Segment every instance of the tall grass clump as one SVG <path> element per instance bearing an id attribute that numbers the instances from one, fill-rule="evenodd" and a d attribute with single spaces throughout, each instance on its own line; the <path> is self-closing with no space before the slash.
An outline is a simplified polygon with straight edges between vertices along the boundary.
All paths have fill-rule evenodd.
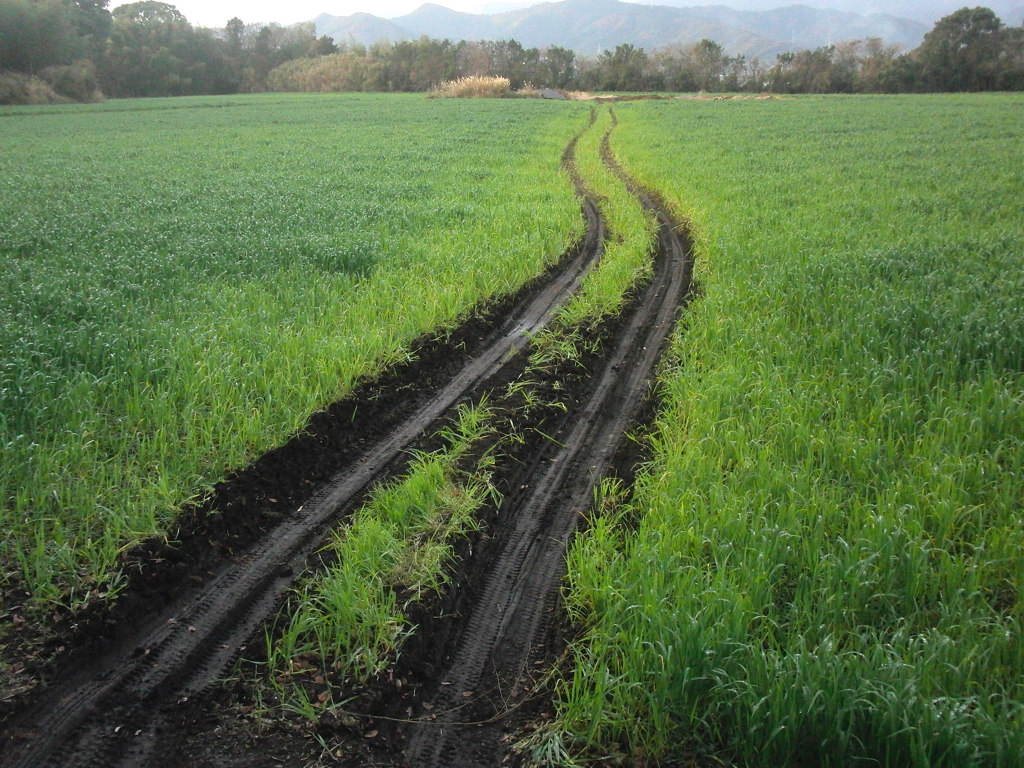
<path id="1" fill-rule="evenodd" d="M 475 512 L 496 493 L 488 478 L 493 457 L 486 453 L 471 470 L 461 466 L 470 450 L 492 431 L 490 411 L 483 405 L 461 408 L 457 424 L 443 433 L 448 446 L 434 453 L 417 455 L 403 479 L 378 488 L 350 523 L 334 533 L 326 549 L 333 564 L 296 591 L 285 628 L 268 638 L 270 669 L 283 705 L 306 711 L 311 705 L 307 687 L 291 683 L 309 683 L 310 672 L 321 674 L 320 682 L 363 684 L 393 661 L 410 629 L 405 622 L 404 607 L 427 592 L 437 592 L 446 581 L 455 539 L 476 528 Z"/>
<path id="2" fill-rule="evenodd" d="M 436 98 L 502 98 L 511 95 L 511 84 L 509 78 L 493 76 L 467 76 L 455 80 L 442 82 L 433 88 L 427 95 Z"/>
<path id="3" fill-rule="evenodd" d="M 477 301 L 514 290 L 557 258 L 583 228 L 571 185 L 559 168 L 560 152 L 584 118 L 583 109 L 542 103 L 428 101 L 410 96 L 265 95 L 114 102 L 91 106 L 5 109 L 0 125 L 0 430 L 0 594 L 28 591 L 36 602 L 83 599 L 87 591 L 116 575 L 119 554 L 145 537 L 165 535 L 181 506 L 303 427 L 311 413 L 349 392 L 355 380 L 386 367 L 420 333 L 456 323 Z"/>
<path id="4" fill-rule="evenodd" d="M 1024 360 L 1024 140 L 1018 95 L 629 104 L 617 107 L 623 123 L 612 141 L 624 164 L 694 223 L 701 292 L 674 343 L 675 366 L 663 376 L 666 400 L 653 447 L 655 454 L 627 509 L 600 517 L 571 549 L 569 606 L 589 632 L 576 649 L 577 668 L 562 690 L 560 721 L 579 752 L 677 759 L 703 752 L 750 766 L 1020 766 L 1024 760 Z"/>

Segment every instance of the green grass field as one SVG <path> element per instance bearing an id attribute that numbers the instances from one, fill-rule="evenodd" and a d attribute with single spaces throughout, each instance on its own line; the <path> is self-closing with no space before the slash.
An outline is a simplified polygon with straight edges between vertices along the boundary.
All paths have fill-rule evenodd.
<path id="1" fill-rule="evenodd" d="M 87 107 L 5 109 L 0 119 L 0 460 L 0 586 L 23 585 L 42 601 L 79 594 L 114 572 L 118 552 L 144 537 L 162 534 L 182 504 L 300 428 L 310 413 L 343 395 L 357 378 L 403 355 L 403 346 L 420 333 L 452 323 L 479 299 L 514 290 L 560 254 L 582 229 L 578 204 L 558 164 L 561 150 L 586 119 L 586 108 L 533 101 L 429 101 L 417 96 L 274 96 L 118 101 Z"/>
<path id="2" fill-rule="evenodd" d="M 623 121 L 612 143 L 624 164 L 693 223 L 702 295 L 689 309 L 664 378 L 667 401 L 655 443 L 656 456 L 630 505 L 610 512 L 578 539 L 570 557 L 570 606 L 590 631 L 577 650 L 576 675 L 562 688 L 562 721 L 577 752 L 675 759 L 711 752 L 744 766 L 1020 766 L 1024 756 L 1024 363 L 1024 98 L 999 95 L 622 104 L 614 107 Z"/>
<path id="3" fill-rule="evenodd" d="M 683 764 L 696 756 L 749 766 L 1024 766 L 1024 139 L 1020 95 L 853 97 L 620 103 L 612 145 L 621 164 L 692 224 L 699 285 L 662 372 L 664 399 L 649 464 L 628 504 L 609 492 L 570 552 L 567 603 L 587 634 L 575 647 L 575 672 L 560 685 L 558 727 L 542 729 L 552 754 Z M 302 427 L 310 413 L 345 394 L 357 378 L 399 358 L 414 336 L 453 322 L 479 299 L 515 289 L 557 257 L 582 230 L 579 206 L 558 163 L 565 144 L 587 122 L 588 106 L 530 100 L 427 100 L 418 96 L 273 96 L 118 101 L 87 107 L 0 109 L 0 589 L 28 588 L 38 600 L 77 599 L 116 573 L 117 554 L 141 538 L 164 533 L 183 504 Z M 444 451 L 418 457 L 405 477 L 380 488 L 333 544 L 337 567 L 307 579 L 269 654 L 285 683 L 302 654 L 337 655 L 345 674 L 362 680 L 380 669 L 407 631 L 392 587 L 430 590 L 440 585 L 452 538 L 473 527 L 473 512 L 488 492 L 486 468 L 457 469 L 458 457 L 488 426 L 486 409 L 465 410 Z M 598 159 L 598 145 L 612 118 L 603 106 L 578 147 L 581 170 L 599 195 L 612 232 L 608 252 L 538 353 L 572 346 L 572 328 L 618 308 L 624 291 L 644 270 L 652 223 Z"/>

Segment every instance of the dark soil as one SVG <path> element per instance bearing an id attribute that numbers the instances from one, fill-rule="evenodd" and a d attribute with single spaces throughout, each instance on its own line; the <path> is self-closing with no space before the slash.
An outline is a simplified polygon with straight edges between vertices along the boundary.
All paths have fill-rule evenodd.
<path id="1" fill-rule="evenodd" d="M 414 721 L 430 717 L 433 712 L 422 705 L 435 690 L 481 585 L 493 565 L 503 538 L 508 535 L 509 522 L 503 515 L 523 497 L 522 487 L 557 445 L 544 434 L 556 435 L 570 418 L 565 410 L 584 399 L 592 384 L 591 369 L 604 355 L 592 353 L 530 377 L 544 405 L 531 410 L 525 442 L 503 452 L 500 465 L 492 480 L 505 501 L 499 506 L 489 505 L 480 513 L 481 529 L 460 540 L 446 591 L 409 606 L 407 619 L 418 628 L 386 672 L 361 688 L 344 687 L 337 698 L 350 700 L 341 714 L 323 716 L 315 726 L 295 714 L 261 722 L 255 706 L 258 677 L 248 674 L 263 659 L 258 652 L 242 663 L 237 678 L 200 701 L 185 704 L 174 718 L 179 727 L 168 728 L 168 738 L 160 743 L 152 768 L 186 765 L 279 765 L 280 755 L 289 755 L 287 764 L 306 764 L 323 759 L 325 766 L 410 765 L 403 749 Z M 502 737 L 523 735 L 553 713 L 549 681 L 552 669 L 563 666 L 563 653 L 575 629 L 555 620 L 549 622 L 531 650 L 529 689 L 513 707 L 494 720 L 495 700 L 485 691 L 462 708 L 460 716 L 472 721 L 495 721 L 480 727 L 479 749 L 498 745 Z M 501 397 L 501 392 L 526 366 L 525 352 L 487 395 L 498 422 L 511 417 L 522 423 L 522 394 Z M 631 442 L 619 455 L 623 475 L 630 477 L 640 457 Z M 619 322 L 617 318 L 594 331 L 588 341 L 600 343 L 614 337 Z M 492 446 L 490 441 L 479 444 L 466 460 L 468 465 Z M 314 696 L 326 687 L 310 682 L 309 690 Z M 318 737 L 331 747 L 329 759 Z"/>
<path id="2" fill-rule="evenodd" d="M 315 726 L 296 715 L 261 721 L 254 696 L 260 684 L 244 670 L 256 668 L 243 663 L 239 677 L 202 700 L 181 706 L 166 739 L 160 742 L 153 768 L 183 766 L 286 765 L 391 766 L 422 765 L 405 754 L 409 736 L 416 727 L 435 722 L 441 705 L 433 704 L 448 664 L 464 634 L 466 621 L 507 537 L 512 533 L 509 510 L 523 505 L 524 487 L 535 476 L 537 465 L 549 460 L 558 447 L 547 435 L 559 435 L 573 421 L 572 412 L 594 388 L 593 372 L 608 356 L 608 349 L 641 297 L 635 297 L 622 314 L 591 331 L 586 341 L 597 344 L 599 350 L 530 377 L 544 405 L 532 412 L 526 442 L 505 453 L 494 481 L 505 501 L 498 507 L 490 506 L 481 513 L 482 528 L 460 542 L 446 591 L 411 606 L 406 618 L 418 628 L 387 671 L 364 687 L 343 689 L 338 698 L 350 699 L 340 714 L 323 716 Z M 566 623 L 558 601 L 557 582 L 544 610 L 546 617 L 529 648 L 525 674 L 517 681 L 514 695 L 493 688 L 475 691 L 459 705 L 458 720 L 474 724 L 463 731 L 462 744 L 472 756 L 454 764 L 520 765 L 522 756 L 511 748 L 553 717 L 552 684 L 555 672 L 572 672 L 565 650 L 579 630 Z M 639 464 L 646 459 L 643 440 L 623 440 L 614 454 L 608 474 L 620 477 L 628 488 Z M 521 396 L 494 397 L 514 374 L 498 382 L 489 400 L 498 420 L 521 413 Z M 633 429 L 638 433 L 653 419 L 655 398 L 645 397 Z M 309 692 L 315 697 L 325 686 L 310 684 Z M 486 443 L 476 447 L 478 455 L 491 447 Z M 254 666 L 262 659 L 256 654 L 249 659 Z"/>
<path id="3" fill-rule="evenodd" d="M 48 683 L 108 652 L 110 645 L 134 634 L 136 627 L 204 584 L 210 575 L 262 538 L 360 452 L 362 446 L 379 438 L 415 409 L 423 394 L 433 391 L 485 345 L 485 341 L 515 305 L 530 293 L 543 276 L 514 295 L 478 308 L 456 329 L 422 337 L 411 344 L 411 361 L 393 366 L 377 377 L 360 382 L 349 396 L 312 415 L 306 428 L 282 446 L 263 455 L 251 465 L 226 477 L 202 503 L 186 508 L 168 539 L 150 539 L 122 556 L 122 568 L 129 582 L 114 601 L 95 599 L 73 611 L 69 606 L 56 607 L 39 621 L 26 622 L 8 642 L 8 658 L 35 658 L 26 668 L 35 673 L 35 682 Z M 32 699 L 28 695 L 0 701 L 0 728 Z M 7 613 L 17 616 L 20 606 L 14 605 Z M 106 592 L 102 585 L 93 594 Z"/>
<path id="4" fill-rule="evenodd" d="M 96 598 L 75 609 L 60 605 L 33 621 L 20 624 L 7 640 L 7 658 L 28 660 L 23 666 L 33 679 L 25 682 L 30 689 L 67 677 L 70 672 L 109 652 L 122 638 L 131 638 L 139 627 L 171 605 L 192 595 L 215 571 L 228 564 L 261 539 L 372 442 L 380 438 L 411 413 L 423 399 L 460 370 L 466 360 L 477 355 L 512 310 L 558 269 L 558 264 L 514 294 L 478 307 L 456 328 L 422 336 L 411 344 L 409 359 L 357 384 L 349 396 L 312 415 L 305 429 L 283 445 L 266 453 L 249 466 L 227 476 L 203 502 L 186 508 L 168 539 L 150 539 L 122 555 L 122 567 L 128 583 L 113 601 Z M 0 728 L 32 702 L 38 692 L 26 693 L 0 702 Z M 19 604 L 8 609 L 6 622 L 19 615 Z M 102 584 L 93 591 L 94 596 L 106 592 Z"/>

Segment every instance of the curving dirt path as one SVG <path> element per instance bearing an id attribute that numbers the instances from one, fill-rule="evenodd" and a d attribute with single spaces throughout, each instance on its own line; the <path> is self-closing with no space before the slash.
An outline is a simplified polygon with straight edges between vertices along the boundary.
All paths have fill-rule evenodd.
<path id="1" fill-rule="evenodd" d="M 658 220 L 658 243 L 652 280 L 641 290 L 596 374 L 589 395 L 555 439 L 561 448 L 549 455 L 533 476 L 529 495 L 504 512 L 512 519 L 509 532 L 468 617 L 466 627 L 434 691 L 431 705 L 441 713 L 435 719 L 420 722 L 410 736 L 406 752 L 407 764 L 425 768 L 492 766 L 502 763 L 500 735 L 496 728 L 489 739 L 478 729 L 494 723 L 529 693 L 528 661 L 539 629 L 556 608 L 566 546 L 581 516 L 592 506 L 594 488 L 610 469 L 628 428 L 634 424 L 648 394 L 647 384 L 690 289 L 692 270 L 689 241 L 656 197 L 639 188 L 613 159 L 609 138 L 617 123 L 613 114 L 613 124 L 602 140 L 602 158 Z"/>

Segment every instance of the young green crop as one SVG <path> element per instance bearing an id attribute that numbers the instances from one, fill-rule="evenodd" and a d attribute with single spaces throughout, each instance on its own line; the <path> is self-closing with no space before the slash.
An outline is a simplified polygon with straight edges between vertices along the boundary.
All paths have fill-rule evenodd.
<path id="1" fill-rule="evenodd" d="M 1020 96 L 998 95 L 624 103 L 613 145 L 627 169 L 666 197 L 694 226 L 701 297 L 692 307 L 675 342 L 676 367 L 665 375 L 666 406 L 654 446 L 657 456 L 640 482 L 630 510 L 598 519 L 572 549 L 570 607 L 590 628 L 574 676 L 563 689 L 562 720 L 579 747 L 667 758 L 720 749 L 744 765 L 1014 766 L 1024 764 L 1024 521 L 1024 139 Z"/>
<path id="2" fill-rule="evenodd" d="M 627 293 L 634 284 L 651 272 L 651 255 L 655 230 L 653 219 L 646 214 L 636 199 L 625 186 L 605 165 L 601 156 L 601 142 L 611 131 L 613 136 L 612 114 L 609 108 L 600 107 L 596 122 L 579 138 L 576 151 L 578 169 L 606 219 L 608 240 L 600 263 L 586 278 L 580 291 L 559 315 L 559 326 L 566 327 L 587 323 L 591 324 L 619 310 Z"/>
<path id="3" fill-rule="evenodd" d="M 0 318 L 0 528 L 0 587 L 20 584 L 40 600 L 78 594 L 112 573 L 118 553 L 142 538 L 163 533 L 181 505 L 303 426 L 310 413 L 346 393 L 356 379 L 389 363 L 415 335 L 456 321 L 475 301 L 514 289 L 557 257 L 581 231 L 578 204 L 558 163 L 561 150 L 584 118 L 583 108 L 535 101 L 426 100 L 417 96 L 271 96 L 125 101 L 62 109 L 8 109 L 0 113 Z"/>

